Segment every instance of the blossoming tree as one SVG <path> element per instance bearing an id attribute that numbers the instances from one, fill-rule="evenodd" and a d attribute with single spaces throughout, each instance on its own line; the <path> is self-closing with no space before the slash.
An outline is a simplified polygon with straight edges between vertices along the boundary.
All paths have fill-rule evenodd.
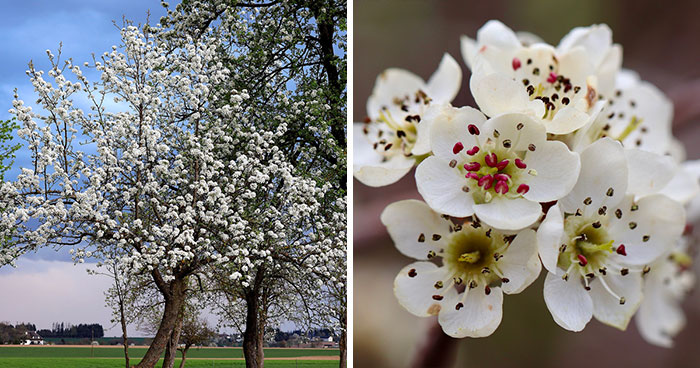
<path id="1" fill-rule="evenodd" d="M 243 271 L 258 267 L 271 257 L 272 249 L 261 244 L 283 247 L 287 232 L 313 237 L 316 214 L 328 186 L 317 185 L 318 178 L 300 174 L 280 148 L 289 132 L 284 120 L 273 127 L 256 126 L 241 103 L 251 96 L 237 89 L 217 90 L 233 77 L 218 55 L 223 42 L 212 36 L 164 38 L 159 28 L 126 26 L 121 30 L 123 44 L 87 65 L 102 73 L 100 81 L 92 83 L 70 59 L 64 61 L 47 51 L 51 62 L 50 81 L 31 65 L 28 72 L 43 112 L 37 112 L 16 97 L 11 111 L 22 125 L 18 132 L 32 153 L 32 167 L 24 168 L 16 180 L 2 185 L 2 236 L 13 236 L 13 245 L 4 247 L 0 255 L 3 264 L 11 263 L 25 252 L 42 247 L 70 247 L 78 263 L 89 257 L 118 262 L 125 271 L 149 277 L 163 299 L 163 310 L 153 342 L 137 367 L 154 367 L 165 350 L 164 367 L 173 367 L 183 314 L 192 278 L 203 277 L 222 264 Z M 86 113 L 73 102 L 80 96 L 90 100 L 92 112 Z M 254 278 L 251 274 L 238 272 L 229 276 L 250 283 Z M 106 101 L 112 100 L 118 105 L 108 108 Z M 115 260 L 115 249 L 123 250 Z"/>
<path id="2" fill-rule="evenodd" d="M 312 319 L 307 306 L 315 299 L 329 297 L 315 292 L 319 285 L 329 283 L 336 287 L 341 283 L 342 293 L 333 295 L 344 300 L 346 238 L 345 197 L 346 188 L 345 127 L 346 2 L 333 0 L 273 2 L 259 1 L 231 3 L 219 0 L 205 0 L 179 4 L 162 22 L 173 27 L 165 37 L 191 37 L 195 39 L 211 32 L 226 46 L 220 49 L 220 59 L 232 72 L 232 78 L 218 89 L 221 96 L 217 101 L 226 101 L 229 90 L 245 90 L 249 97 L 241 102 L 242 114 L 250 124 L 275 129 L 282 123 L 288 127 L 279 145 L 280 151 L 294 166 L 297 174 L 315 180 L 324 191 L 313 220 L 306 225 L 289 223 L 294 217 L 280 216 L 277 223 L 265 225 L 277 232 L 276 236 L 260 239 L 258 253 L 249 255 L 256 265 L 244 268 L 232 262 L 224 266 L 234 278 L 216 280 L 221 315 L 225 323 L 239 325 L 244 332 L 244 351 L 248 367 L 262 366 L 262 342 L 266 324 L 276 322 L 282 317 L 299 321 Z M 284 228 L 309 229 L 305 232 L 281 231 Z M 235 302 L 247 305 L 245 312 Z M 341 342 L 341 353 L 345 348 L 345 338 Z M 331 275 L 331 268 L 338 273 Z"/>

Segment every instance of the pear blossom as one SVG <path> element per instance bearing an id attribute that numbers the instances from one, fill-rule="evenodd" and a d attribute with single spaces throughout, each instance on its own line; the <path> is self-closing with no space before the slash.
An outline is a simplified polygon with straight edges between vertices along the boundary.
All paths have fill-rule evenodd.
<path id="1" fill-rule="evenodd" d="M 365 185 L 377 187 L 392 184 L 401 178 L 421 159 L 430 153 L 429 136 L 429 121 L 424 120 L 424 112 L 431 105 L 449 104 L 458 92 L 461 84 L 461 70 L 458 64 L 449 54 L 445 54 L 437 70 L 427 82 L 412 73 L 402 69 L 388 69 L 378 76 L 372 93 L 367 103 L 368 116 L 364 123 L 355 123 L 353 127 L 355 157 L 353 171 L 355 177 Z"/>
<path id="2" fill-rule="evenodd" d="M 566 37 L 559 49 L 544 43 L 535 43 L 525 47 L 514 32 L 499 21 L 488 21 L 478 32 L 476 41 L 466 37 L 462 37 L 462 53 L 473 74 L 470 81 L 470 88 L 479 107 L 486 115 L 491 116 L 513 112 L 525 113 L 546 126 L 547 133 L 562 135 L 570 133 L 590 123 L 604 106 L 598 82 L 602 78 L 605 86 L 613 84 L 609 80 L 619 68 L 621 53 L 611 46 L 611 31 L 605 26 L 597 26 L 582 33 Z"/>
<path id="3" fill-rule="evenodd" d="M 476 216 L 490 226 L 505 230 L 517 230 L 533 224 L 541 215 L 540 202 L 548 202 L 564 197 L 574 186 L 578 177 L 580 166 L 578 154 L 570 152 L 566 145 L 561 142 L 547 140 L 544 126 L 536 122 L 528 115 L 514 113 L 497 116 L 487 120 L 483 114 L 472 108 L 435 107 L 428 113 L 434 116 L 430 134 L 433 156 L 427 158 L 417 167 L 415 176 L 418 190 L 429 206 L 438 212 L 457 217 Z"/>
<path id="4" fill-rule="evenodd" d="M 685 317 L 680 306 L 684 297 L 694 285 L 695 277 L 691 269 L 692 260 L 688 253 L 688 237 L 683 237 L 669 253 L 650 265 L 649 270 L 644 279 L 644 298 L 635 319 L 638 328 L 643 338 L 650 343 L 664 347 L 671 347 L 673 343 L 672 338 L 685 326 Z"/>
<path id="5" fill-rule="evenodd" d="M 652 183 L 657 165 L 650 162 L 648 170 L 628 164 L 628 156 L 620 143 L 609 138 L 603 138 L 593 143 L 581 153 L 581 170 L 579 179 L 572 191 L 549 210 L 545 219 L 540 225 L 537 234 L 540 257 L 544 266 L 549 272 L 545 280 L 544 293 L 545 302 L 555 321 L 566 330 L 581 331 L 593 316 L 605 324 L 624 330 L 642 301 L 642 275 L 648 271 L 647 266 L 668 251 L 670 246 L 680 238 L 685 225 L 685 213 L 681 204 L 657 192 L 638 197 L 628 191 L 636 186 L 629 183 L 632 176 L 645 183 Z"/>
<path id="6" fill-rule="evenodd" d="M 574 150 L 580 151 L 599 138 L 608 137 L 619 140 L 625 147 L 641 149 L 659 154 L 671 154 L 674 149 L 671 128 L 673 113 L 673 106 L 671 102 L 660 90 L 650 83 L 641 80 L 637 73 L 629 70 L 622 70 L 616 76 L 614 93 L 606 97 L 605 106 L 596 119 L 576 133 L 574 140 Z"/>
<path id="7" fill-rule="evenodd" d="M 419 260 L 403 268 L 394 280 L 394 292 L 400 304 L 413 315 L 424 317 L 436 315 L 445 333 L 453 337 L 483 337 L 492 334 L 501 322 L 502 314 L 503 293 L 514 294 L 521 292 L 535 280 L 541 271 L 541 265 L 538 259 L 535 232 L 527 228 L 514 235 L 506 234 L 478 222 L 470 221 L 455 224 L 446 216 L 433 211 L 423 202 L 415 200 L 405 200 L 390 204 L 382 213 L 381 218 L 400 253 Z M 430 260 L 441 259 L 439 266 Z"/>

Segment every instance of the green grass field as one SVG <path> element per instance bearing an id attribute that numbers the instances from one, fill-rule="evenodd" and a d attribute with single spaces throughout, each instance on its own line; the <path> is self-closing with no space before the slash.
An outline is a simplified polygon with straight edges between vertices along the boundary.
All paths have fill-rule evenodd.
<path id="1" fill-rule="evenodd" d="M 0 346 L 0 368 L 124 368 L 123 349 L 110 347 L 71 347 L 37 346 L 22 347 L 18 346 Z M 234 368 L 245 367 L 244 360 L 229 360 L 243 357 L 242 348 L 191 348 L 187 355 L 188 359 L 186 367 L 200 368 L 213 367 L 223 368 L 227 367 Z M 339 355 L 337 349 L 274 349 L 265 349 L 265 358 L 323 357 Z M 295 360 L 266 360 L 265 367 L 282 368 L 329 368 L 338 366 L 338 360 Z M 141 347 L 129 349 L 132 364 L 136 364 L 148 349 Z M 179 358 L 175 366 L 179 366 Z"/>
<path id="2" fill-rule="evenodd" d="M 124 360 L 113 358 L 96 358 L 94 359 L 86 358 L 0 358 L 0 368 L 124 368 Z M 334 368 L 338 366 L 338 360 L 315 361 L 311 360 L 269 360 L 265 362 L 265 367 L 276 368 Z M 241 360 L 191 360 L 187 359 L 186 368 L 240 368 L 245 367 L 245 362 Z M 175 367 L 179 367 L 180 360 L 176 358 Z M 131 363 L 136 365 L 137 361 L 132 360 Z M 155 367 L 160 367 L 161 362 Z"/>

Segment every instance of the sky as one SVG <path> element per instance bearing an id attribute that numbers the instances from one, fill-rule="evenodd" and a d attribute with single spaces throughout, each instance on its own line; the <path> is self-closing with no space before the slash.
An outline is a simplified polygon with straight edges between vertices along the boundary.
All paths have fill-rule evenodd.
<path id="1" fill-rule="evenodd" d="M 33 60 L 36 69 L 47 70 L 50 65 L 46 55 L 47 48 L 57 55 L 58 44 L 63 43 L 62 51 L 63 57 L 71 57 L 78 66 L 92 59 L 92 53 L 98 55 L 110 50 L 112 45 L 120 45 L 119 29 L 112 22 L 121 26 L 123 17 L 137 23 L 145 23 L 147 11 L 151 12 L 150 20 L 153 25 L 166 12 L 158 0 L 61 0 L 57 1 L 36 0 L 4 1 L 0 10 L 0 119 L 5 120 L 12 116 L 7 111 L 12 107 L 13 93 L 15 87 L 26 104 L 32 105 L 36 98 L 26 73 L 28 61 Z M 45 249 L 36 253 L 27 254 L 18 261 L 16 268 L 0 266 L 0 321 L 34 323 L 39 329 L 50 328 L 53 322 L 86 323 L 101 323 L 105 329 L 105 336 L 121 336 L 120 329 L 110 322 L 111 310 L 105 306 L 104 291 L 110 286 L 110 280 L 105 276 L 89 276 L 85 270 L 95 264 L 74 265 L 67 250 L 59 251 Z M 20 149 L 12 170 L 4 175 L 7 180 L 14 179 L 22 166 L 28 166 L 28 155 L 26 150 Z M 129 333 L 134 336 L 143 335 L 132 326 Z"/>

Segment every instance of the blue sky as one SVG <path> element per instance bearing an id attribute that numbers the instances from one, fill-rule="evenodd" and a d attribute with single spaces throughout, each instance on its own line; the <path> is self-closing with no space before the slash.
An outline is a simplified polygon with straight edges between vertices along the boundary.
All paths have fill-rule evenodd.
<path id="1" fill-rule="evenodd" d="M 36 98 L 26 73 L 28 61 L 33 60 L 36 69 L 47 70 L 49 65 L 45 50 L 50 49 L 56 55 L 59 44 L 63 43 L 63 57 L 71 57 L 78 66 L 91 59 L 92 52 L 98 55 L 121 43 L 119 32 L 113 21 L 121 25 L 123 16 L 137 23 L 144 23 L 149 8 L 151 12 L 150 22 L 154 25 L 165 12 L 158 0 L 61 0 L 53 1 L 26 0 L 22 1 L 3 1 L 0 7 L 0 78 L 0 119 L 6 120 L 11 117 L 7 111 L 12 107 L 13 91 L 17 87 L 21 99 L 33 107 Z M 89 276 L 86 272 L 87 265 L 74 266 L 67 251 L 57 252 L 51 249 L 45 249 L 35 254 L 28 254 L 18 261 L 18 268 L 0 267 L 0 295 L 14 295 L 13 303 L 0 303 L 0 321 L 19 322 L 25 321 L 35 323 L 38 328 L 50 328 L 52 322 L 63 321 L 74 323 L 100 323 L 106 328 L 110 328 L 110 310 L 104 306 L 103 292 L 110 284 L 106 277 Z M 27 163 L 27 150 L 20 150 L 13 169 L 4 176 L 8 180 L 15 178 L 21 166 Z M 119 335 L 117 328 L 106 331 L 106 335 Z"/>

